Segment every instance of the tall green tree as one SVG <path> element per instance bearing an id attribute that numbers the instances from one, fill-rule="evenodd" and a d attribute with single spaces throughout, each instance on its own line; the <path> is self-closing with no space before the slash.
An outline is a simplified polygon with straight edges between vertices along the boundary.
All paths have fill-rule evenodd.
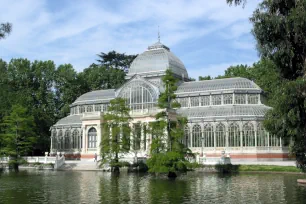
<path id="1" fill-rule="evenodd" d="M 109 69 L 112 68 L 118 69 L 123 71 L 126 72 L 127 72 L 132 62 L 137 56 L 138 55 L 127 55 L 124 53 L 119 53 L 115 51 L 111 51 L 107 53 L 100 52 L 102 53 L 96 55 L 100 58 L 98 59 L 97 60 L 99 65 L 104 66 Z"/>
<path id="2" fill-rule="evenodd" d="M 147 162 L 149 168 L 149 172 L 160 173 L 168 173 L 168 177 L 176 177 L 176 171 L 187 171 L 185 156 L 189 150 L 180 142 L 184 135 L 184 127 L 187 123 L 187 119 L 176 115 L 173 109 L 180 107 L 180 104 L 175 101 L 176 97 L 174 93 L 177 89 L 178 79 L 174 77 L 170 69 L 168 69 L 165 76 L 161 79 L 164 85 L 164 92 L 160 96 L 158 102 L 158 107 L 165 110 L 156 115 L 156 122 L 150 123 L 151 134 L 152 136 L 152 140 L 150 152 L 150 157 Z"/>
<path id="3" fill-rule="evenodd" d="M 0 40 L 4 38 L 11 33 L 12 29 L 12 24 L 10 23 L 1 23 L 0 26 Z"/>
<path id="4" fill-rule="evenodd" d="M 4 117 L 3 121 L 0 125 L 3 127 L 3 131 L 0 135 L 0 137 L 2 140 L 2 146 L 1 153 L 10 156 L 16 170 L 18 170 L 19 160 L 19 156 L 25 155 L 32 149 L 32 145 L 35 143 L 36 139 L 34 135 L 34 129 L 33 129 L 35 125 L 33 116 L 29 116 L 27 109 L 19 105 L 13 105 L 10 114 Z"/>
<path id="5" fill-rule="evenodd" d="M 108 112 L 102 116 L 102 139 L 100 147 L 100 151 L 102 159 L 102 164 L 106 163 L 110 163 L 114 172 L 119 172 L 119 168 L 120 166 L 119 161 L 120 155 L 129 152 L 130 148 L 130 141 L 131 129 L 129 123 L 131 119 L 129 113 L 129 109 L 126 105 L 126 100 L 122 98 L 117 98 L 110 101 L 110 105 L 108 108 Z"/>
<path id="6" fill-rule="evenodd" d="M 266 115 L 266 128 L 271 132 L 285 138 L 293 138 L 292 152 L 296 155 L 297 166 L 306 172 L 306 107 L 305 109 L 306 99 L 305 73 L 306 69 L 306 14 L 306 0 L 264 0 L 259 5 L 250 19 L 254 26 L 253 33 L 257 42 L 258 51 L 261 56 L 269 58 L 276 65 L 282 81 L 282 86 L 275 92 L 274 97 L 273 109 Z M 239 4 L 242 1 L 234 1 Z"/>

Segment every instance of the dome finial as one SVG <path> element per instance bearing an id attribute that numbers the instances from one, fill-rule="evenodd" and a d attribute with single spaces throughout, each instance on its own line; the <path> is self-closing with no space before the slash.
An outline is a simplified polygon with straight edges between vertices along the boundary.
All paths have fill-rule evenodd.
<path id="1" fill-rule="evenodd" d="M 159 25 L 158 28 L 158 42 L 160 42 L 160 36 Z"/>

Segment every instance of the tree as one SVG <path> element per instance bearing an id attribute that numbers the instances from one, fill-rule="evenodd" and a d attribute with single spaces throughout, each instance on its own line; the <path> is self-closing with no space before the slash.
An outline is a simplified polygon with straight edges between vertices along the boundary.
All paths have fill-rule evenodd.
<path id="1" fill-rule="evenodd" d="M 296 157 L 297 162 L 297 166 L 306 172 L 306 109 L 305 105 L 306 101 L 306 88 L 305 84 L 306 64 L 306 9 L 306 0 L 264 0 L 254 12 L 250 20 L 254 24 L 253 33 L 257 42 L 257 48 L 260 55 L 268 58 L 274 63 L 278 71 L 282 82 L 280 87 L 274 92 L 273 109 L 268 112 L 265 123 L 268 130 L 274 134 L 287 138 L 292 138 L 293 142 L 291 148 Z M 239 3 L 242 1 L 236 1 Z"/>
<path id="2" fill-rule="evenodd" d="M 3 131 L 0 135 L 2 139 L 3 147 L 1 150 L 1 152 L 11 157 L 11 161 L 14 166 L 14 170 L 18 170 L 18 166 L 20 161 L 19 156 L 27 154 L 32 148 L 32 145 L 36 142 L 34 135 L 33 129 L 34 125 L 34 120 L 33 116 L 28 116 L 27 109 L 19 105 L 13 105 L 11 111 L 9 115 L 4 117 L 4 119 L 1 125 L 3 127 Z"/>
<path id="3" fill-rule="evenodd" d="M 207 76 L 199 76 L 198 80 L 199 78 L 199 81 L 209 80 L 214 79 L 209 75 Z"/>
<path id="4" fill-rule="evenodd" d="M 102 89 L 111 89 L 120 87 L 125 81 L 125 75 L 124 71 L 116 68 L 109 68 L 104 65 L 99 65 L 93 64 L 87 68 L 82 71 L 84 72 L 79 73 L 78 77 L 80 81 L 82 86 L 81 87 L 82 90 L 86 90 L 85 92 Z"/>
<path id="5" fill-rule="evenodd" d="M 12 30 L 12 24 L 10 23 L 1 23 L 0 26 L 0 40 L 4 38 L 8 35 L 9 35 Z"/>
<path id="6" fill-rule="evenodd" d="M 165 76 L 161 79 L 164 85 L 164 92 L 160 96 L 158 102 L 158 107 L 165 110 L 160 112 L 156 116 L 156 121 L 150 123 L 151 134 L 152 136 L 152 140 L 150 152 L 151 157 L 148 159 L 147 164 L 149 168 L 149 172 L 160 173 L 168 173 L 168 177 L 176 177 L 176 171 L 187 171 L 185 156 L 188 150 L 181 142 L 181 140 L 184 135 L 184 127 L 187 123 L 187 119 L 176 115 L 173 109 L 180 107 L 180 104 L 175 101 L 176 97 L 175 93 L 174 93 L 177 89 L 177 85 L 178 79 L 174 77 L 170 69 L 168 69 Z"/>
<path id="7" fill-rule="evenodd" d="M 137 56 L 138 55 L 127 55 L 124 53 L 119 53 L 115 51 L 111 51 L 107 53 L 100 52 L 102 53 L 96 55 L 100 58 L 96 60 L 99 62 L 99 65 L 107 67 L 108 69 L 113 68 L 121 70 L 125 72 L 127 72 L 132 62 Z"/>
<path id="8" fill-rule="evenodd" d="M 130 148 L 130 137 L 131 129 L 129 123 L 131 119 L 129 115 L 129 109 L 126 105 L 126 100 L 122 98 L 117 98 L 110 101 L 110 105 L 108 108 L 108 112 L 102 116 L 102 139 L 100 149 L 102 160 L 102 164 L 106 163 L 110 163 L 113 171 L 115 172 L 119 172 L 120 163 L 119 162 L 120 155 L 129 152 Z"/>

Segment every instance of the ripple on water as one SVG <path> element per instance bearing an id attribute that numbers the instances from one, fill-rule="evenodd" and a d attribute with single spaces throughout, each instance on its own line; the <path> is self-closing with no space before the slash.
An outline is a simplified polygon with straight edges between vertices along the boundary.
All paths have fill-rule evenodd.
<path id="1" fill-rule="evenodd" d="M 189 203 L 246 203 L 250 204 L 255 203 L 288 203 L 296 204 L 303 203 L 306 199 L 306 188 L 298 186 L 296 182 L 300 175 L 272 174 L 258 174 L 220 175 L 216 174 L 191 172 L 181 176 L 174 180 L 142 174 L 130 174 L 122 173 L 118 176 L 115 176 L 110 173 L 100 172 L 36 171 L 21 171 L 18 173 L 12 173 L 6 172 L 0 175 L 0 203 L 110 203 L 114 204 L 119 203 Z"/>

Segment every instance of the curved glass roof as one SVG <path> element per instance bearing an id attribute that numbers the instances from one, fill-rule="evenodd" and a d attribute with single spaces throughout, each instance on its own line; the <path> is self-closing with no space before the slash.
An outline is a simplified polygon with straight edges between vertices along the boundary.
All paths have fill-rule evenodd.
<path id="1" fill-rule="evenodd" d="M 224 117 L 229 118 L 233 117 L 237 118 L 244 117 L 264 117 L 265 113 L 270 109 L 270 107 L 263 105 L 231 105 L 229 106 L 225 105 L 227 106 L 213 106 L 207 107 L 185 108 L 181 108 L 177 110 L 177 113 L 182 115 L 188 118 L 212 118 L 212 119 L 216 118 L 220 118 Z"/>
<path id="2" fill-rule="evenodd" d="M 94 101 L 106 100 L 108 101 L 115 98 L 115 89 L 109 89 L 105 90 L 101 90 L 93 91 L 86 93 L 82 95 L 78 98 L 76 100 L 72 105 L 74 104 L 78 104 L 78 103 Z"/>
<path id="3" fill-rule="evenodd" d="M 229 78 L 210 80 L 198 81 L 186 82 L 182 83 L 178 88 L 176 92 L 177 94 L 189 92 L 205 92 L 225 90 L 236 89 L 252 89 L 261 92 L 261 91 L 260 87 L 250 80 L 249 79 L 237 77 L 238 78 Z"/>
<path id="4" fill-rule="evenodd" d="M 142 73 L 147 73 L 164 71 L 169 68 L 173 71 L 172 72 L 180 76 L 184 75 L 185 78 L 188 78 L 188 74 L 184 65 L 181 60 L 174 55 L 167 46 L 166 46 L 159 42 L 156 43 L 148 47 L 148 50 L 137 56 L 133 62 L 132 63 L 129 70 L 128 75 L 130 75 Z"/>
<path id="5" fill-rule="evenodd" d="M 82 124 L 81 117 L 83 115 L 70 115 L 68 116 L 63 118 L 58 121 L 54 126 L 58 126 L 73 125 L 80 125 Z"/>

